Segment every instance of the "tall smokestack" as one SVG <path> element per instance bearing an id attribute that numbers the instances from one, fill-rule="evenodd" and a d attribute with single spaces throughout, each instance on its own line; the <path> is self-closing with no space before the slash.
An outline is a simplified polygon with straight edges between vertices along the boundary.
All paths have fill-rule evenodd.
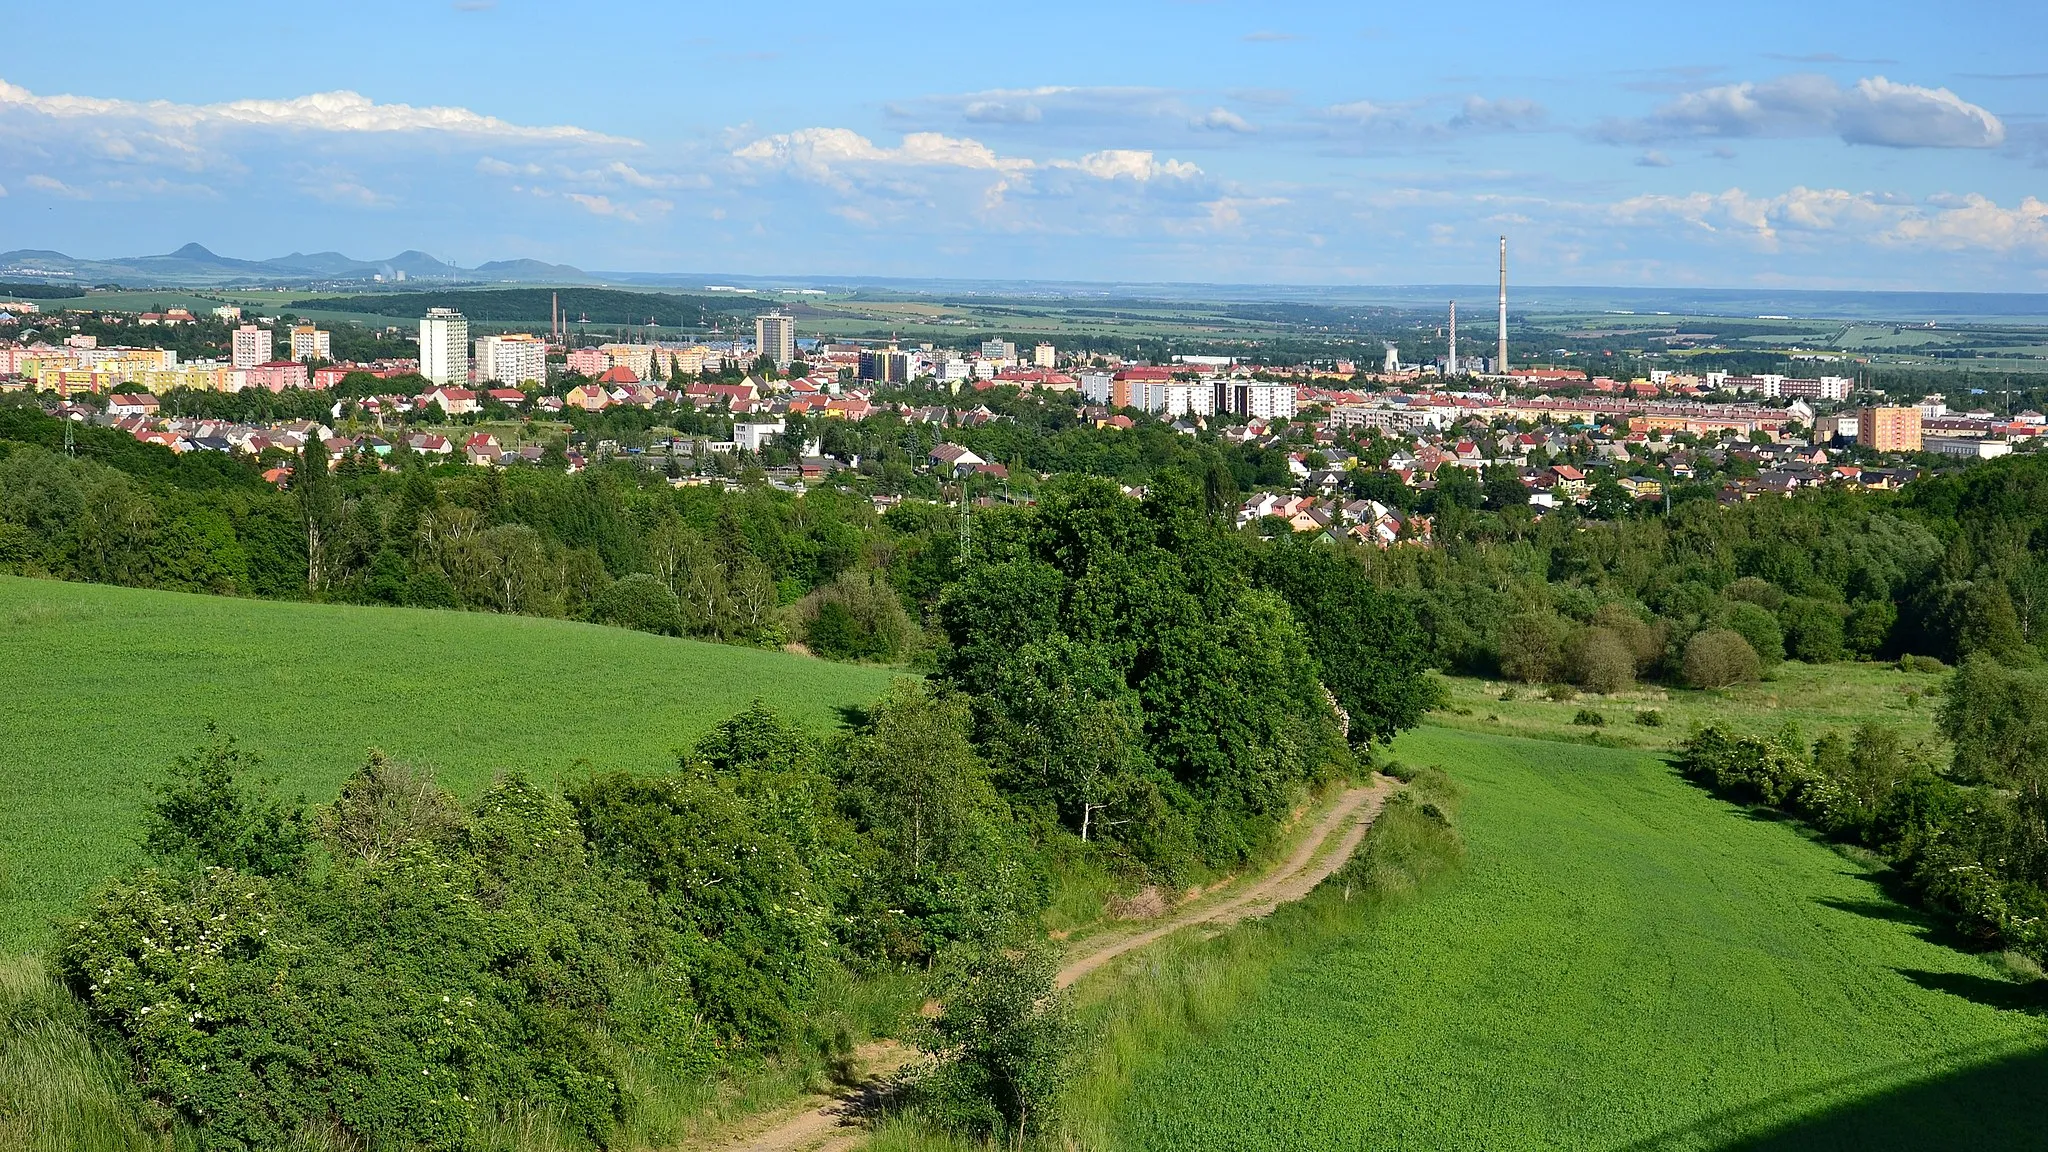
<path id="1" fill-rule="evenodd" d="M 1506 238 L 1503 234 L 1499 239 L 1499 293 L 1497 351 L 1495 369 L 1497 374 L 1505 375 L 1508 370 L 1507 301 L 1507 268 L 1506 261 L 1507 243 Z"/>
<path id="2" fill-rule="evenodd" d="M 1449 321 L 1448 330 L 1449 336 L 1448 353 L 1444 372 L 1445 376 L 1455 375 L 1457 368 L 1457 309 L 1455 300 L 1450 300 L 1449 305 Z"/>

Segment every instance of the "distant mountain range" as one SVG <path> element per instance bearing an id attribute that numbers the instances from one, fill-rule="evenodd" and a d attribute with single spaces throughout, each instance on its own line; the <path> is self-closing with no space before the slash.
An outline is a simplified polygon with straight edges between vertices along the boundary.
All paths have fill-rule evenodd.
<path id="1" fill-rule="evenodd" d="M 360 260 L 337 252 L 297 253 L 257 262 L 221 256 L 194 242 L 168 254 L 85 261 L 55 251 L 26 249 L 0 253 L 0 280 L 91 286 L 110 283 L 131 287 L 317 286 L 397 281 L 402 273 L 405 283 L 586 283 L 594 280 L 580 269 L 528 259 L 487 262 L 475 268 L 461 268 L 412 249 L 385 260 Z"/>

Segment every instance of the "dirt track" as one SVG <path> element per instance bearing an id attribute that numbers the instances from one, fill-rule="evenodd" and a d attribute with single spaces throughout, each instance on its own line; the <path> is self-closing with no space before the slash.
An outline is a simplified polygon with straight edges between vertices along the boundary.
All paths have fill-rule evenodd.
<path id="1" fill-rule="evenodd" d="M 1294 853 L 1255 881 L 1213 903 L 1198 902 L 1142 932 L 1109 940 L 1089 940 L 1059 971 L 1056 984 L 1065 989 L 1119 957 L 1186 928 L 1202 925 L 1227 926 L 1305 896 L 1351 857 L 1392 791 L 1395 781 L 1377 776 L 1371 786 L 1347 789 L 1302 840 Z M 815 1096 L 798 1111 L 751 1133 L 738 1133 L 710 1147 L 737 1152 L 841 1152 L 856 1147 L 867 1133 L 850 1120 L 847 1106 L 873 1090 L 908 1064 L 913 1055 L 900 1044 L 881 1042 L 860 1048 L 855 1057 L 862 1069 L 862 1080 L 833 1096 Z"/>

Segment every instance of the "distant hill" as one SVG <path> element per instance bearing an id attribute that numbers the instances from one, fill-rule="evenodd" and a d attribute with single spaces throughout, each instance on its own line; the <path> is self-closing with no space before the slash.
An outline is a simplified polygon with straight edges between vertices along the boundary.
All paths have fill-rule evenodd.
<path id="1" fill-rule="evenodd" d="M 752 301 L 600 288 L 570 287 L 554 290 L 541 288 L 439 289 L 308 298 L 294 301 L 293 308 L 302 311 L 329 311 L 395 317 L 418 317 L 431 307 L 454 308 L 473 321 L 504 323 L 546 323 L 550 318 L 551 303 L 557 296 L 562 314 L 571 324 L 587 319 L 590 323 L 607 326 L 645 324 L 651 319 L 664 326 L 698 328 L 717 323 L 733 323 L 773 303 Z"/>
<path id="2" fill-rule="evenodd" d="M 167 254 L 96 260 L 77 259 L 56 251 L 26 249 L 0 253 L 0 280 L 40 283 L 70 288 L 73 296 L 94 285 L 116 283 L 128 287 L 338 286 L 350 282 L 376 283 L 377 277 L 394 284 L 401 272 L 409 282 L 476 283 L 586 283 L 594 279 L 577 268 L 527 259 L 489 262 L 475 269 L 465 269 L 412 249 L 383 260 L 361 260 L 338 252 L 298 253 L 266 260 L 247 260 L 223 256 L 193 242 Z"/>

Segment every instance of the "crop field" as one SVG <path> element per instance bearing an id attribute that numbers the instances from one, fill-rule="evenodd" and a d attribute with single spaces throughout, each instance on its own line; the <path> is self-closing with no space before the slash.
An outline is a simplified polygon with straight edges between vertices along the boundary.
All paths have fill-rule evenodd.
<path id="1" fill-rule="evenodd" d="M 149 783 L 169 760 L 204 743 L 208 720 L 261 756 L 286 792 L 325 802 L 374 745 L 401 760 L 432 766 L 455 791 L 472 795 L 503 769 L 547 780 L 597 769 L 658 769 L 715 722 L 760 696 L 784 714 L 821 729 L 839 724 L 844 710 L 877 698 L 897 673 L 885 669 L 835 664 L 786 653 L 739 649 L 596 626 L 512 616 L 253 601 L 0 577 L 0 667 L 5 667 L 6 703 L 0 714 L 0 952 L 33 949 L 93 885 L 132 856 Z"/>
<path id="2" fill-rule="evenodd" d="M 1581 694 L 1553 701 L 1542 687 L 1465 677 L 1447 677 L 1452 708 L 1432 714 L 1430 723 L 1477 732 L 1660 750 L 1678 746 L 1695 726 L 1710 723 L 1744 734 L 1771 734 L 1791 723 L 1810 741 L 1829 730 L 1847 733 L 1864 720 L 1875 721 L 1897 729 L 1907 741 L 1938 752 L 1942 744 L 1934 726 L 1943 674 L 1904 672 L 1890 664 L 1852 663 L 1818 665 L 1790 662 L 1779 665 L 1766 681 L 1709 691 L 1646 685 L 1612 695 Z M 1584 712 L 1600 717 L 1598 726 L 1574 722 Z M 1640 722 L 1654 712 L 1659 723 L 1653 727 Z"/>
<path id="3" fill-rule="evenodd" d="M 1460 812 L 1469 855 L 1464 872 L 1340 936 L 1280 959 L 1269 983 L 1193 1042 L 1146 1058 L 1114 1113 L 1114 1146 L 1131 1149 L 1577 1149 L 2038 1147 L 2048 1112 L 2048 1031 L 2029 1008 L 2037 998 L 1990 959 L 1953 949 L 1917 914 L 1890 900 L 1863 867 L 1779 822 L 1756 819 L 1689 786 L 1647 753 L 1425 727 L 1398 742 L 1402 760 L 1444 764 L 1467 791 Z"/>

